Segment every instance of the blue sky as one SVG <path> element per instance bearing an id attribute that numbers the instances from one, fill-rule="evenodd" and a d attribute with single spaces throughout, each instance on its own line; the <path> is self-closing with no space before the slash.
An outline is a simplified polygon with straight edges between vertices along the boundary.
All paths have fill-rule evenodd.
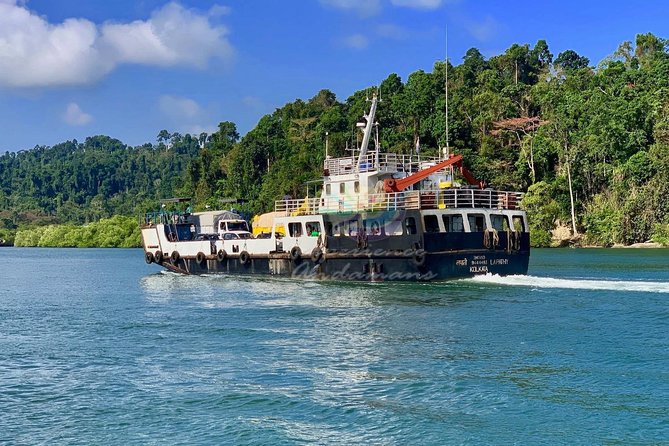
<path id="1" fill-rule="evenodd" d="M 0 152 L 26 149 L 99 134 L 112 136 L 132 145 L 153 142 L 161 129 L 183 133 L 213 132 L 220 121 L 234 121 L 242 134 L 248 132 L 263 115 L 297 98 L 308 99 L 324 88 L 331 89 L 341 101 L 357 90 L 378 83 L 393 71 L 404 79 L 416 69 L 428 70 L 445 55 L 445 30 L 448 25 L 449 58 L 457 66 L 468 48 L 476 47 L 487 57 L 501 53 L 513 43 L 533 43 L 544 38 L 554 56 L 569 48 L 589 58 L 594 65 L 613 52 L 623 40 L 634 40 L 635 34 L 650 32 L 664 38 L 669 37 L 667 18 L 669 6 L 661 1 L 632 3 L 615 0 L 604 2 L 565 1 L 509 2 L 465 0 L 264 0 L 211 1 L 119 0 L 0 0 Z"/>

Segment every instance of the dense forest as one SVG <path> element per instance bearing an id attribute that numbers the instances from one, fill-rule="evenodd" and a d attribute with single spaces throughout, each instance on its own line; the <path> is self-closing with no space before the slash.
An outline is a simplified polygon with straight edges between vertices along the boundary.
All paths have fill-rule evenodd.
<path id="1" fill-rule="evenodd" d="M 570 243 L 606 246 L 652 240 L 665 244 L 669 243 L 669 111 L 669 57 L 667 41 L 650 34 L 640 34 L 634 42 L 623 42 L 612 55 L 595 66 L 571 49 L 554 56 L 542 39 L 533 46 L 514 44 L 502 54 L 486 59 L 475 47 L 467 51 L 460 65 L 448 65 L 448 126 L 451 151 L 464 154 L 467 166 L 491 187 L 527 191 L 523 204 L 530 216 L 534 246 L 555 244 L 554 231 L 560 228 Z M 10 237 L 17 229 L 56 224 L 65 225 L 89 223 L 118 214 L 132 216 L 156 206 L 157 199 L 172 196 L 193 196 L 197 207 L 220 207 L 221 199 L 243 199 L 242 209 L 255 213 L 271 210 L 274 200 L 285 195 L 304 196 L 306 182 L 320 177 L 327 135 L 330 155 L 339 156 L 358 143 L 355 125 L 369 105 L 367 99 L 376 91 L 382 98 L 378 113 L 381 144 L 385 151 L 410 153 L 419 139 L 422 154 L 435 154 L 446 142 L 446 63 L 436 62 L 431 72 L 415 71 L 405 81 L 391 73 L 380 85 L 356 92 L 342 103 L 330 91 L 324 89 L 307 101 L 299 99 L 261 118 L 256 127 L 241 138 L 232 122 L 222 122 L 215 134 L 181 135 L 162 130 L 156 143 L 133 148 L 104 135 L 0 156 L 0 238 Z"/>

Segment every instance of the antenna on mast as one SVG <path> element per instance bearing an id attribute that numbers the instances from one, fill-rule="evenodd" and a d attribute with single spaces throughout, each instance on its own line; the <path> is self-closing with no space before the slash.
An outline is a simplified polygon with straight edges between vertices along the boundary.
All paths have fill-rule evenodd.
<path id="1" fill-rule="evenodd" d="M 325 134 L 325 155 L 326 159 L 328 159 L 330 158 L 329 153 L 329 132 L 326 131 Z"/>
<path id="2" fill-rule="evenodd" d="M 446 50 L 445 73 L 445 129 L 446 147 L 443 149 L 444 153 L 444 158 L 446 159 L 450 156 L 449 135 L 449 126 L 448 119 L 449 115 L 448 98 L 448 35 L 448 27 L 446 24 Z"/>

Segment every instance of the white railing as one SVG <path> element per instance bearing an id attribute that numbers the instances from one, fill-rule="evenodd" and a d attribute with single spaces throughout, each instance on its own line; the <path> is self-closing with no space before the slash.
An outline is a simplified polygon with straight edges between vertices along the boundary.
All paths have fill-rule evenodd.
<path id="1" fill-rule="evenodd" d="M 431 166 L 443 160 L 435 157 L 422 157 L 419 162 L 418 156 L 389 153 L 369 153 L 361 159 L 360 167 L 357 165 L 358 159 L 354 156 L 338 158 L 329 158 L 324 161 L 324 168 L 330 176 L 335 175 L 341 175 L 362 172 L 368 172 L 377 171 L 383 173 L 387 172 L 391 173 L 402 172 L 413 173 Z"/>
<path id="2" fill-rule="evenodd" d="M 305 215 L 323 213 L 341 213 L 367 211 L 381 211 L 431 209 L 476 208 L 499 209 L 513 210 L 518 209 L 523 193 L 484 189 L 461 189 L 451 188 L 446 189 L 373 194 L 364 196 L 330 197 L 281 200 L 275 201 L 275 210 L 279 215 L 290 216 Z"/>

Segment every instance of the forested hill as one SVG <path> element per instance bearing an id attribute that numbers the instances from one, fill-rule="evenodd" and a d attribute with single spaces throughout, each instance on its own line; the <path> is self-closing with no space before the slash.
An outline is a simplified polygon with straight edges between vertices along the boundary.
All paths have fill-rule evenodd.
<path id="1" fill-rule="evenodd" d="M 0 157 L 0 222 L 6 227 L 15 227 L 25 223 L 38 222 L 81 223 L 94 221 L 115 214 L 133 215 L 135 208 L 143 208 L 149 204 L 154 207 L 156 198 L 171 194 L 181 182 L 181 174 L 199 153 L 199 142 L 189 136 L 183 137 L 175 134 L 174 143 L 168 140 L 155 146 L 150 144 L 133 148 L 107 136 L 97 136 L 88 138 L 82 143 L 70 141 L 50 147 L 40 147 L 16 153 L 9 152 Z"/>
<path id="2" fill-rule="evenodd" d="M 583 243 L 606 245 L 654 240 L 669 242 L 669 115 L 669 55 L 666 41 L 651 34 L 641 34 L 632 42 L 623 42 L 612 55 L 595 66 L 571 49 L 554 56 L 543 39 L 532 45 L 513 45 L 502 54 L 488 59 L 472 47 L 457 66 L 448 66 L 449 138 L 452 152 L 462 153 L 469 167 L 490 186 L 528 191 L 524 204 L 531 216 L 534 244 L 550 244 L 550 230 L 561 224 Z M 250 212 L 269 211 L 274 200 L 286 194 L 304 196 L 304 183 L 320 177 L 327 133 L 331 155 L 338 156 L 357 144 L 355 124 L 368 107 L 373 88 L 358 91 L 341 103 L 329 90 L 323 90 L 307 101 L 297 100 L 261 118 L 256 127 L 240 140 L 233 122 L 222 122 L 214 135 L 183 136 L 162 131 L 158 143 L 132 148 L 107 137 L 91 137 L 83 143 L 70 142 L 0 157 L 0 228 L 42 218 L 63 222 L 84 222 L 115 214 L 129 214 L 156 204 L 155 199 L 175 195 L 193 195 L 198 206 L 218 205 L 221 198 L 246 198 Z M 384 150 L 409 154 L 419 140 L 422 154 L 434 153 L 445 144 L 445 64 L 437 61 L 431 72 L 415 71 L 404 81 L 392 73 L 378 86 L 382 100 L 378 113 L 381 143 Z"/>

